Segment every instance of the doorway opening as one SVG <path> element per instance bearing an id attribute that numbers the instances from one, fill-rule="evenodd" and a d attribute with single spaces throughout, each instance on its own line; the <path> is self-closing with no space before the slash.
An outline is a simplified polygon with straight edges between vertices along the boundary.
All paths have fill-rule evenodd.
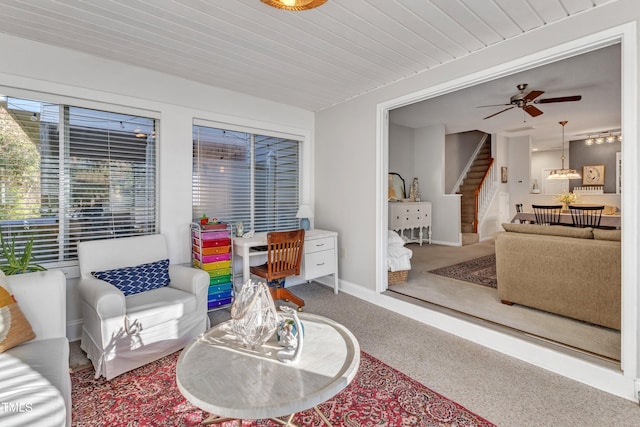
<path id="1" fill-rule="evenodd" d="M 378 184 L 379 193 L 377 210 L 379 242 L 376 278 L 378 292 L 387 291 L 386 270 L 386 236 L 388 219 L 386 197 L 389 154 L 389 114 L 392 110 L 417 102 L 434 98 L 536 67 L 619 43 L 622 49 L 623 65 L 622 81 L 623 93 L 633 95 L 624 97 L 622 101 L 622 133 L 629 136 L 631 142 L 637 138 L 637 127 L 634 120 L 637 110 L 635 71 L 635 30 L 627 26 L 622 26 L 612 30 L 559 46 L 550 50 L 516 60 L 488 70 L 427 89 L 423 91 L 380 104 L 378 108 Z M 622 305 L 621 367 L 626 377 L 635 378 L 637 369 L 635 362 L 637 358 L 637 326 L 633 321 L 638 313 L 634 260 L 637 256 L 637 221 L 634 210 L 637 203 L 638 186 L 635 167 L 623 168 L 622 177 L 626 191 L 621 202 L 622 211 L 629 213 L 622 218 L 626 236 L 622 243 L 623 270 L 621 275 L 624 298 Z M 558 350 L 557 357 L 551 353 L 546 361 L 533 360 L 516 349 L 500 348 L 503 352 L 533 363 L 546 366 L 555 365 L 561 371 L 567 362 L 559 356 L 562 352 Z M 482 342 L 462 326 L 450 326 L 436 318 L 425 321 L 458 335 L 497 349 L 490 341 Z M 440 234 L 438 230 L 441 221 L 447 221 L 447 215 L 434 203 L 433 210 L 433 238 L 436 243 Z M 622 158 L 629 159 L 629 163 L 637 163 L 637 148 L 633 143 L 622 146 Z"/>

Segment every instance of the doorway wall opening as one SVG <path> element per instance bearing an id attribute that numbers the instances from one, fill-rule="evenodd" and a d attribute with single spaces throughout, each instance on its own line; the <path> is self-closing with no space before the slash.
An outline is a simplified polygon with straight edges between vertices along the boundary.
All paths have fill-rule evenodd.
<path id="1" fill-rule="evenodd" d="M 411 94 L 379 104 L 377 111 L 377 202 L 376 210 L 377 236 L 376 290 L 380 294 L 387 289 L 386 257 L 388 216 L 387 209 L 387 181 L 389 153 L 389 111 L 413 103 L 429 99 L 536 67 L 572 57 L 617 43 L 622 46 L 622 132 L 628 142 L 622 146 L 622 156 L 630 167 L 624 167 L 622 180 L 625 184 L 622 201 L 624 238 L 622 244 L 622 337 L 621 372 L 604 372 L 596 367 L 586 366 L 579 359 L 570 357 L 561 351 L 544 351 L 544 357 L 532 357 L 525 346 L 519 346 L 508 337 L 487 332 L 486 337 L 478 337 L 478 327 L 468 327 L 462 322 L 448 322 L 445 317 L 425 315 L 422 322 L 534 364 L 616 394 L 628 396 L 628 388 L 632 387 L 638 376 L 638 300 L 636 260 L 638 256 L 638 149 L 634 142 L 638 140 L 637 116 L 638 112 L 637 85 L 635 78 L 637 74 L 637 39 L 635 26 L 630 24 L 618 27 L 577 40 L 476 73 Z M 434 213 L 435 230 L 437 226 L 437 209 Z"/>

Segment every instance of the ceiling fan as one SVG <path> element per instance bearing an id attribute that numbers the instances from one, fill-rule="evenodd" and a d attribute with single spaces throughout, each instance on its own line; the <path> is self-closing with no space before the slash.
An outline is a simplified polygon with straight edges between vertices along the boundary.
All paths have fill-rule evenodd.
<path id="1" fill-rule="evenodd" d="M 506 104 L 502 104 L 479 106 L 478 108 L 484 107 L 501 106 L 509 106 L 509 107 L 483 118 L 483 120 L 488 119 L 509 110 L 517 107 L 522 109 L 532 117 L 536 117 L 544 113 L 542 111 L 530 103 L 541 104 L 561 102 L 579 101 L 582 97 L 579 95 L 552 98 L 536 99 L 545 92 L 543 91 L 535 90 L 525 93 L 525 92 L 529 84 L 523 83 L 516 86 L 520 92 L 510 98 L 510 103 Z"/>

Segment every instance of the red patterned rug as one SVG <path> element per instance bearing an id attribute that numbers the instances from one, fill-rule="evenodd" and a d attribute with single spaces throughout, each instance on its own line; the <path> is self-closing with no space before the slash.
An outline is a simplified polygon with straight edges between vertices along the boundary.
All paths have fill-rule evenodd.
<path id="1" fill-rule="evenodd" d="M 72 373 L 72 426 L 198 426 L 207 414 L 190 404 L 179 392 L 175 379 L 175 368 L 179 351 L 162 359 L 117 377 L 110 381 L 94 378 L 94 370 L 91 368 Z M 495 425 L 455 403 L 362 351 L 360 369 L 351 384 L 332 399 L 320 405 L 319 408 L 335 426 L 493 426 Z M 313 409 L 296 414 L 294 422 L 301 426 L 323 426 L 323 422 Z M 241 426 L 278 426 L 276 422 L 265 420 L 245 420 Z M 238 422 L 226 422 L 223 427 L 239 426 Z"/>

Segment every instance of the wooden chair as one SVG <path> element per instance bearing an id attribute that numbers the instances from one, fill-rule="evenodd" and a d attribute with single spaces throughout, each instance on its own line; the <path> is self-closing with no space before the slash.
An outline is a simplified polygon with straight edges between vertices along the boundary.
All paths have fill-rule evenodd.
<path id="1" fill-rule="evenodd" d="M 523 204 L 521 203 L 519 203 L 515 205 L 516 209 L 516 213 L 522 213 L 523 211 Z M 519 220 L 519 223 L 523 224 L 529 222 L 525 220 L 520 219 L 522 220 Z"/>
<path id="2" fill-rule="evenodd" d="M 299 275 L 300 272 L 305 232 L 302 228 L 298 230 L 277 232 L 269 232 L 267 235 L 267 261 L 265 264 L 250 267 L 250 272 L 267 280 L 274 301 L 279 300 L 291 301 L 298 306 L 298 311 L 302 311 L 303 306 L 305 305 L 304 300 L 296 296 L 290 291 L 284 287 L 284 279 L 289 276 Z"/>
<path id="3" fill-rule="evenodd" d="M 601 216 L 605 206 L 588 206 L 570 205 L 569 209 L 571 213 L 573 226 L 583 228 L 587 227 L 600 228 Z"/>
<path id="4" fill-rule="evenodd" d="M 532 205 L 536 220 L 536 223 L 542 225 L 555 225 L 560 224 L 560 214 L 562 209 L 562 205 Z"/>

